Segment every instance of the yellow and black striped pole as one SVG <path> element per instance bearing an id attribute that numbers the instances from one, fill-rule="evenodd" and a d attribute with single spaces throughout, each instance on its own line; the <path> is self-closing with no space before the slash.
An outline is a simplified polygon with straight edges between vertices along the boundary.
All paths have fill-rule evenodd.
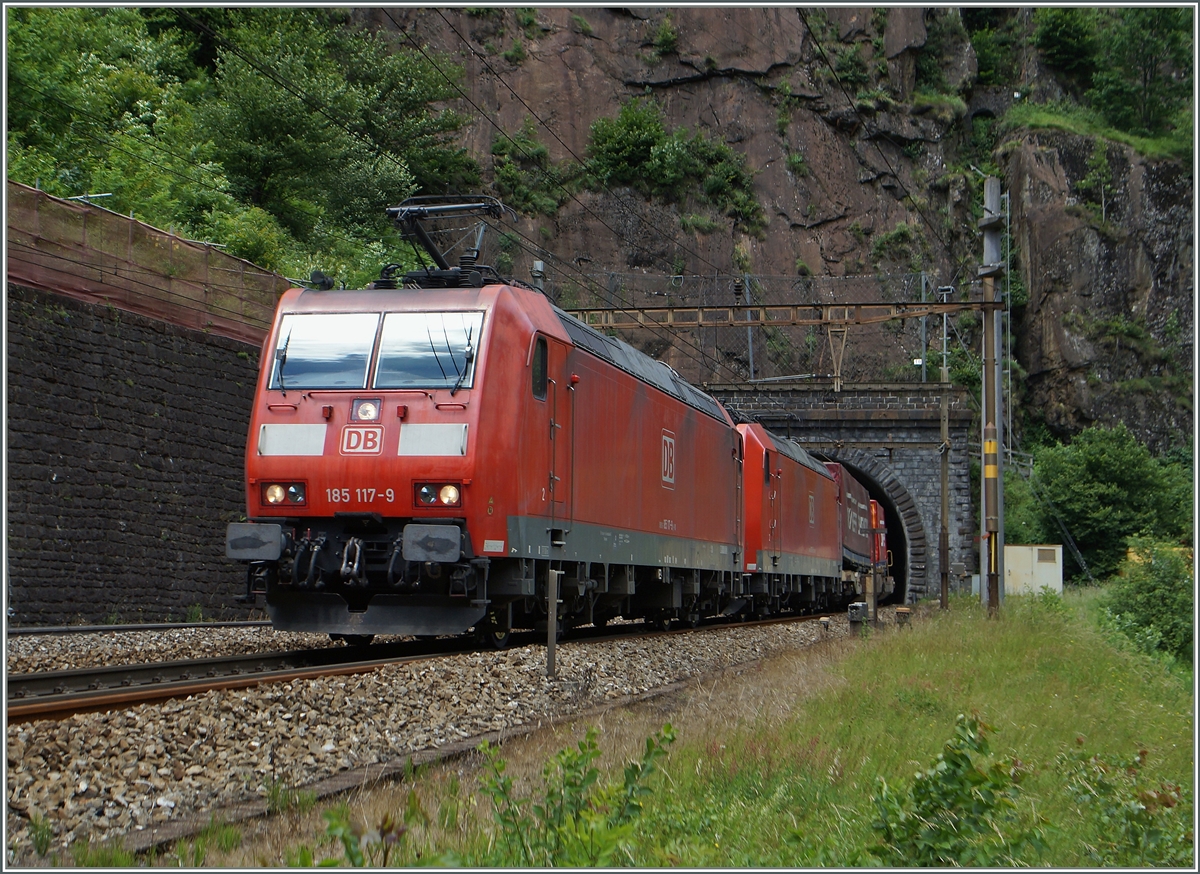
<path id="1" fill-rule="evenodd" d="M 990 176 L 985 178 L 984 195 L 984 218 L 979 222 L 983 235 L 983 263 L 979 270 L 983 283 L 984 318 L 983 323 L 983 367 L 981 391 L 982 420 L 984 424 L 983 447 L 983 537 L 986 561 L 981 561 L 981 575 L 986 562 L 986 576 L 988 615 L 993 617 L 999 615 L 1000 603 L 1001 531 L 1003 527 L 1000 517 L 1002 507 L 998 427 L 1001 423 L 1000 387 L 997 368 L 999 311 L 1001 304 L 996 299 L 995 278 L 1004 274 L 1005 268 L 1001 255 L 1001 230 L 1003 218 L 1000 212 L 1001 196 L 999 179 Z"/>
<path id="2" fill-rule="evenodd" d="M 990 421 L 985 425 L 983 453 L 985 530 L 987 541 L 987 578 L 988 612 L 991 617 L 999 612 L 999 487 L 999 474 L 997 430 L 994 423 Z"/>

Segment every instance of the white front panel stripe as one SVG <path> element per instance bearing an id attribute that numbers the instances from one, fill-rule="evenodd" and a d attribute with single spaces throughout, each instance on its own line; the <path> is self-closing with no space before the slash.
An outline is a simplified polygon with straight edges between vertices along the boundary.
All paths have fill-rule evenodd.
<path id="1" fill-rule="evenodd" d="M 462 456 L 466 455 L 468 424 L 405 424 L 401 426 L 398 450 L 398 456 Z"/>
<path id="2" fill-rule="evenodd" d="M 261 426 L 258 444 L 258 455 L 263 456 L 320 456 L 324 454 L 325 437 L 327 425 L 321 424 L 265 424 Z"/>

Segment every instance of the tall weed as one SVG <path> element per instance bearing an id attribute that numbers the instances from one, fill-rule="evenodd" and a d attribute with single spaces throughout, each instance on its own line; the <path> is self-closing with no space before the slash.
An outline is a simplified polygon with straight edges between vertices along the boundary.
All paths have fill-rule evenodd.
<path id="1" fill-rule="evenodd" d="M 1112 759 L 1099 754 L 1089 756 L 1079 751 L 1060 755 L 1057 769 L 1065 778 L 1072 798 L 1079 807 L 1079 816 L 1094 826 L 1094 839 L 1087 844 L 1089 860 L 1098 865 L 1129 867 L 1192 867 L 1194 863 L 1194 836 L 1192 830 L 1194 799 L 1188 798 L 1181 786 L 1167 782 L 1147 780 L 1141 773 L 1148 752 L 1140 749 L 1132 760 Z"/>
<path id="2" fill-rule="evenodd" d="M 930 768 L 918 772 L 907 792 L 894 791 L 883 777 L 878 777 L 880 790 L 873 800 L 879 815 L 873 826 L 882 839 L 872 850 L 887 865 L 946 866 L 989 866 L 1018 864 L 1027 848 L 1036 851 L 1044 848 L 1043 830 L 1037 824 L 1027 828 L 1019 822 L 1016 807 L 1018 783 L 1025 766 L 1017 759 L 995 761 L 985 768 L 973 761 L 972 754 L 989 755 L 988 726 L 976 718 L 958 715 L 954 734 Z"/>
<path id="3" fill-rule="evenodd" d="M 494 804 L 496 828 L 491 844 L 478 860 L 464 860 L 451 855 L 443 858 L 446 863 L 493 866 L 559 866 L 582 867 L 605 866 L 633 861 L 629 853 L 635 821 L 642 812 L 642 801 L 651 791 L 646 782 L 675 736 L 675 731 L 669 723 L 647 741 L 642 758 L 626 766 L 623 782 L 602 785 L 595 763 L 600 754 L 596 729 L 591 727 L 576 749 L 563 749 L 546 765 L 543 774 L 546 786 L 542 798 L 518 797 L 497 748 L 485 743 L 482 748 L 488 770 L 483 786 Z"/>

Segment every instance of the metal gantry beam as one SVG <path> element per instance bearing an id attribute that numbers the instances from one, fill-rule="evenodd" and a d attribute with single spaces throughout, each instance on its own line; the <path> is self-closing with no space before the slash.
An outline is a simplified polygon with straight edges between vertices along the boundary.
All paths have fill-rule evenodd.
<path id="1" fill-rule="evenodd" d="M 889 321 L 973 310 L 978 311 L 1001 305 L 997 302 L 962 301 L 958 302 L 860 303 L 786 305 L 645 307 L 572 309 L 566 311 L 590 327 L 619 329 L 658 328 L 689 330 L 698 328 L 748 327 L 828 326 L 839 327 L 884 323 Z"/>

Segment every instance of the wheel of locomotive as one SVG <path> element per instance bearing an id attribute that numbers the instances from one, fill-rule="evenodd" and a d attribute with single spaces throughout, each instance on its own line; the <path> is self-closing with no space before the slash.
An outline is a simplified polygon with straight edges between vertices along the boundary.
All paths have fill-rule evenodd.
<path id="1" fill-rule="evenodd" d="M 340 640 L 344 641 L 347 646 L 354 647 L 362 647 L 370 645 L 373 641 L 375 636 L 374 634 L 330 634 L 330 638 L 335 641 Z"/>
<path id="2" fill-rule="evenodd" d="M 476 638 L 481 644 L 488 645 L 497 650 L 503 650 L 509 645 L 511 637 L 511 629 L 503 628 L 490 624 L 485 624 L 476 630 Z"/>
<path id="3" fill-rule="evenodd" d="M 600 616 L 598 617 L 593 617 L 592 623 L 595 628 L 600 629 L 604 628 L 609 623 L 609 616 Z"/>
<path id="4" fill-rule="evenodd" d="M 665 632 L 670 630 L 672 625 L 672 617 L 668 615 L 663 615 L 652 620 L 651 624 L 654 629 Z"/>

